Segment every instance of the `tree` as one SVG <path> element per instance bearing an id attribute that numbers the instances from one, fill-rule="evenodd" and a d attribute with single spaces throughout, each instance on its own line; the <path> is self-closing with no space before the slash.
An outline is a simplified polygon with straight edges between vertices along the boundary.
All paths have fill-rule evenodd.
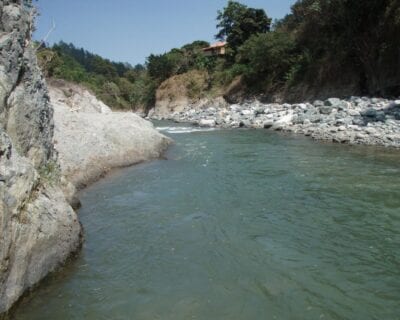
<path id="1" fill-rule="evenodd" d="M 319 75 L 318 82 L 329 80 L 336 77 L 339 69 L 349 73 L 358 74 L 360 91 L 364 94 L 383 94 L 389 78 L 393 78 L 392 84 L 396 85 L 400 61 L 399 57 L 400 7 L 400 0 L 382 0 L 378 1 L 372 0 L 359 1 L 341 0 L 300 0 L 293 5 L 292 14 L 286 17 L 284 23 L 292 33 L 296 35 L 296 40 L 299 47 L 310 55 L 312 73 Z"/>
<path id="2" fill-rule="evenodd" d="M 239 48 L 237 59 L 239 63 L 247 66 L 245 75 L 249 81 L 256 82 L 261 82 L 266 79 L 273 83 L 279 84 L 286 81 L 286 76 L 296 60 L 296 49 L 294 40 L 288 33 L 277 31 L 268 33 L 254 35 Z"/>
<path id="3" fill-rule="evenodd" d="M 234 54 L 240 46 L 254 34 L 265 33 L 270 30 L 271 20 L 267 15 L 263 9 L 258 9 L 250 8 L 238 2 L 230 0 L 227 6 L 222 11 L 218 11 L 217 21 L 218 21 L 217 27 L 219 31 L 215 38 L 222 40 L 226 40 L 233 51 Z"/>
<path id="4" fill-rule="evenodd" d="M 174 66 L 168 58 L 167 54 L 156 55 L 152 54 L 147 58 L 146 66 L 150 77 L 154 79 L 159 81 L 160 83 L 168 78 L 173 74 Z"/>

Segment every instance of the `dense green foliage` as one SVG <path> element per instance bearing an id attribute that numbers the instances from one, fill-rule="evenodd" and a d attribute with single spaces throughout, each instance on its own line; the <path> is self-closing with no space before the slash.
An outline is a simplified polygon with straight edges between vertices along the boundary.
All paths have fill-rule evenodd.
<path id="1" fill-rule="evenodd" d="M 118 109 L 133 109 L 139 105 L 144 104 L 146 99 L 142 97 L 143 93 L 142 87 L 144 82 L 146 81 L 142 66 L 133 67 L 127 64 L 113 62 L 80 48 L 76 48 L 74 45 L 61 42 L 50 48 L 43 48 L 38 51 L 38 56 L 39 62 L 47 77 L 57 78 L 85 85 L 95 93 L 99 98 L 112 107 Z"/>
<path id="2" fill-rule="evenodd" d="M 191 70 L 212 70 L 217 59 L 213 57 L 206 57 L 201 49 L 210 45 L 206 41 L 195 41 L 178 49 L 173 49 L 166 53 L 158 55 L 150 55 L 147 59 L 146 64 L 133 67 L 128 64 L 114 62 L 91 53 L 81 48 L 77 48 L 72 44 L 67 44 L 63 42 L 54 45 L 50 48 L 41 48 L 38 52 L 39 62 L 47 77 L 61 79 L 85 85 L 94 92 L 96 96 L 114 109 L 147 109 L 154 106 L 156 89 L 165 80 L 174 75 L 186 73 Z"/>
<path id="3" fill-rule="evenodd" d="M 157 55 L 150 55 L 147 59 L 147 67 L 149 76 L 156 80 L 161 82 L 174 75 L 181 74 L 194 69 L 201 70 L 213 68 L 214 58 L 205 56 L 202 50 L 202 48 L 209 46 L 209 43 L 204 41 L 197 41 L 186 45 L 179 49 L 173 49 L 165 54 Z"/>
<path id="4" fill-rule="evenodd" d="M 254 35 L 239 48 L 239 53 L 237 56 L 238 63 L 247 66 L 245 73 L 249 80 L 253 79 L 258 80 L 268 75 L 268 79 L 278 85 L 287 80 L 288 72 L 296 61 L 296 47 L 292 36 L 288 33 L 276 31 L 276 32 L 265 33 Z M 259 86 L 263 83 L 258 84 L 253 84 Z"/>
<path id="5" fill-rule="evenodd" d="M 299 0 L 292 6 L 291 13 L 271 26 L 271 20 L 263 10 L 250 8 L 235 1 L 229 0 L 227 6 L 217 16 L 218 39 L 228 40 L 228 48 L 226 56 L 206 56 L 202 49 L 210 45 L 206 41 L 197 41 L 158 55 L 152 54 L 147 59 L 146 64 L 133 67 L 128 64 L 113 62 L 96 55 L 62 42 L 50 48 L 43 48 L 38 52 L 39 60 L 47 76 L 64 79 L 86 85 L 101 99 L 113 108 L 132 109 L 148 109 L 154 105 L 157 88 L 167 79 L 175 75 L 184 74 L 193 75 L 206 74 L 207 90 L 220 94 L 236 79 L 241 79 L 241 89 L 245 93 L 263 93 L 288 92 L 297 86 L 306 86 L 316 89 L 352 82 L 352 87 L 358 88 L 352 94 L 379 94 L 383 95 L 400 94 L 400 0 L 367 0 L 363 1 L 345 0 Z M 191 70 L 202 71 L 197 73 Z"/>
<path id="6" fill-rule="evenodd" d="M 297 84 L 305 84 L 312 86 L 334 85 L 340 81 L 354 81 L 359 89 L 353 94 L 400 94 L 400 0 L 368 0 L 364 1 L 342 0 L 299 0 L 292 7 L 291 13 L 281 20 L 276 22 L 271 31 L 255 33 L 237 49 L 236 64 L 241 65 L 245 81 L 254 88 L 254 84 L 264 91 L 273 91 L 280 87 L 288 88 Z M 226 28 L 219 23 L 222 33 L 226 33 Z"/>
<path id="7" fill-rule="evenodd" d="M 248 7 L 235 1 L 229 0 L 227 6 L 222 11 L 218 11 L 218 15 L 217 18 L 219 31 L 215 38 L 227 41 L 234 54 L 241 45 L 254 34 L 264 33 L 270 30 L 271 19 L 266 14 L 264 10 L 251 8 Z"/>
<path id="8" fill-rule="evenodd" d="M 318 71 L 322 74 L 317 81 L 331 80 L 328 78 L 349 72 L 358 76 L 360 89 L 363 93 L 378 94 L 390 91 L 392 85 L 399 86 L 400 48 L 400 0 L 369 0 L 361 1 L 339 0 L 303 0 L 296 3 L 292 9 L 292 14 L 285 18 L 281 25 L 290 33 L 295 34 L 298 47 L 303 55 L 308 55 L 308 67 Z M 316 76 L 315 72 L 310 72 L 309 76 Z"/>

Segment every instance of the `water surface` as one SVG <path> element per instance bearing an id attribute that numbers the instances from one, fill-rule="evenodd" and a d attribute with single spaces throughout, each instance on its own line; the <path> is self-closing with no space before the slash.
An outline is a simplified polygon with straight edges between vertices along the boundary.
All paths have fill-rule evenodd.
<path id="1" fill-rule="evenodd" d="M 85 231 L 85 244 L 81 255 L 61 272 L 52 276 L 18 307 L 15 319 L 206 319 L 361 319 L 400 319 L 400 152 L 366 147 L 352 147 L 318 143 L 308 139 L 283 135 L 261 130 L 232 130 L 194 131 L 188 127 L 160 123 L 176 143 L 167 154 L 168 160 L 160 160 L 118 171 L 84 191 L 82 195 L 83 208 L 79 212 Z"/>

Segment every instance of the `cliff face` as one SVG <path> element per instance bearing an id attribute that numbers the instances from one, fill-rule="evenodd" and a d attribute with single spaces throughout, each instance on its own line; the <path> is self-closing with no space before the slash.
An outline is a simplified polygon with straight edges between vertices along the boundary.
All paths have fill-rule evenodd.
<path id="1" fill-rule="evenodd" d="M 173 113 L 182 111 L 189 106 L 195 109 L 204 109 L 211 106 L 222 107 L 226 107 L 226 103 L 222 97 L 214 98 L 210 98 L 206 96 L 206 92 L 209 96 L 213 95 L 209 91 L 208 77 L 206 72 L 195 70 L 193 70 L 186 73 L 173 76 L 162 83 L 157 90 L 155 107 L 151 110 L 149 115 L 154 118 L 160 118 L 167 117 Z"/>
<path id="2" fill-rule="evenodd" d="M 37 65 L 35 53 L 31 41 L 31 35 L 33 15 L 30 8 L 26 7 L 18 0 L 0 0 L 0 314 L 8 310 L 24 291 L 34 285 L 66 259 L 80 244 L 81 228 L 75 213 L 67 202 L 60 188 L 60 173 L 53 144 L 53 110 L 50 105 L 45 83 Z"/>

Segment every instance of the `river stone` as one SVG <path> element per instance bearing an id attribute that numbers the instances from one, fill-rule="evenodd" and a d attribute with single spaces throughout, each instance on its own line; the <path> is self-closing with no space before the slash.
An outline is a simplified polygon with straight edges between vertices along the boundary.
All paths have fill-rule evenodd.
<path id="1" fill-rule="evenodd" d="M 325 106 L 329 106 L 333 108 L 337 108 L 339 110 L 344 110 L 348 108 L 348 104 L 346 101 L 336 98 L 328 98 L 324 103 Z"/>
<path id="2" fill-rule="evenodd" d="M 384 111 L 377 111 L 375 118 L 376 121 L 383 122 L 386 120 L 386 116 Z"/>
<path id="3" fill-rule="evenodd" d="M 331 107 L 333 106 L 321 106 L 319 109 L 321 114 L 328 115 L 331 113 L 332 113 L 333 108 Z"/>
<path id="4" fill-rule="evenodd" d="M 264 108 L 263 107 L 259 107 L 257 108 L 256 108 L 254 113 L 255 113 L 256 116 L 261 115 L 266 113 Z"/>
<path id="5" fill-rule="evenodd" d="M 325 99 L 324 104 L 325 106 L 329 106 L 334 107 L 338 106 L 343 102 L 340 99 L 336 98 L 330 98 L 326 100 Z"/>
<path id="6" fill-rule="evenodd" d="M 263 127 L 266 129 L 268 129 L 272 127 L 274 123 L 274 121 L 272 120 L 268 120 L 264 122 Z"/>
<path id="7" fill-rule="evenodd" d="M 370 135 L 375 135 L 377 133 L 376 129 L 375 129 L 371 127 L 367 127 L 365 130 L 365 132 L 369 134 Z"/>
<path id="8" fill-rule="evenodd" d="M 355 116 L 352 120 L 352 124 L 358 126 L 364 126 L 366 123 L 364 119 L 360 116 L 356 117 Z"/>
<path id="9" fill-rule="evenodd" d="M 321 117 L 319 113 L 317 113 L 313 110 L 308 110 L 304 115 L 304 120 L 308 119 L 309 121 L 313 123 L 317 123 L 321 121 Z"/>
<path id="10" fill-rule="evenodd" d="M 248 115 L 246 116 L 251 115 L 253 114 L 253 111 L 249 110 L 242 110 L 241 113 L 243 115 Z"/>
<path id="11" fill-rule="evenodd" d="M 302 110 L 306 110 L 308 109 L 308 105 L 305 103 L 301 103 L 296 105 L 295 106 Z"/>
<path id="12" fill-rule="evenodd" d="M 345 117 L 347 118 L 341 118 L 336 120 L 336 125 L 349 125 L 353 124 L 353 118 L 349 117 Z"/>
<path id="13" fill-rule="evenodd" d="M 199 122 L 199 126 L 202 127 L 215 127 L 216 125 L 216 123 L 214 119 L 201 119 Z"/>
<path id="14" fill-rule="evenodd" d="M 247 128 L 251 126 L 251 122 L 248 120 L 245 119 L 241 121 L 240 120 L 239 127 L 245 127 Z"/>
<path id="15" fill-rule="evenodd" d="M 360 114 L 360 112 L 356 110 L 352 109 L 349 109 L 351 110 L 348 110 L 348 114 L 353 117 L 361 115 Z"/>
<path id="16" fill-rule="evenodd" d="M 314 106 L 318 108 L 322 106 L 324 106 L 324 102 L 320 100 L 315 100 L 313 103 Z"/>

